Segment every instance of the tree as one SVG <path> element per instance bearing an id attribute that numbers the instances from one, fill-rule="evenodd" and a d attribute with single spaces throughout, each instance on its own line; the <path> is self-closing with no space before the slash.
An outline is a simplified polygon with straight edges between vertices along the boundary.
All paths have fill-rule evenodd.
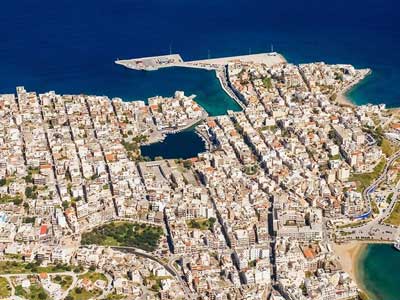
<path id="1" fill-rule="evenodd" d="M 189 169 L 191 168 L 192 164 L 193 163 L 189 160 L 185 160 L 183 163 L 184 168 Z"/>
<path id="2" fill-rule="evenodd" d="M 41 299 L 43 300 L 46 299 L 47 299 L 47 297 L 46 293 L 42 292 L 40 292 L 38 296 L 40 300 Z"/>
<path id="3" fill-rule="evenodd" d="M 25 192 L 25 196 L 28 198 L 35 199 L 37 198 L 37 194 L 35 187 L 34 188 L 30 187 L 26 187 Z"/>
<path id="4" fill-rule="evenodd" d="M 64 210 L 68 208 L 69 206 L 69 202 L 65 200 L 65 201 L 62 202 L 62 206 L 64 209 Z"/>
<path id="5" fill-rule="evenodd" d="M 3 178 L 4 179 L 0 179 L 0 187 L 4 186 L 5 184 L 6 186 L 7 180 Z"/>
<path id="6" fill-rule="evenodd" d="M 23 201 L 21 198 L 17 197 L 13 200 L 14 205 L 20 205 Z"/>

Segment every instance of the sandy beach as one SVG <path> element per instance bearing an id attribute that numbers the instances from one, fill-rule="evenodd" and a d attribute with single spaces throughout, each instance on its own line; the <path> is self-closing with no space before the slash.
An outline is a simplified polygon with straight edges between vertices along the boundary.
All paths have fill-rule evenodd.
<path id="1" fill-rule="evenodd" d="M 333 244 L 333 249 L 336 255 L 340 258 L 340 262 L 344 271 L 345 271 L 349 274 L 351 278 L 357 282 L 357 275 L 356 277 L 358 257 L 368 244 L 361 242 L 353 241 L 348 243 L 340 244 Z"/>
<path id="2" fill-rule="evenodd" d="M 354 107 L 356 107 L 356 106 L 346 95 L 349 91 L 363 80 L 373 72 L 369 69 L 363 69 L 362 71 L 361 69 L 361 74 L 352 82 L 350 83 L 346 86 L 337 94 L 336 101 L 337 101 L 339 105 Z"/>
<path id="3" fill-rule="evenodd" d="M 336 100 L 339 105 L 346 106 L 355 107 L 356 105 L 347 98 L 345 94 L 347 92 L 342 92 L 337 95 Z"/>

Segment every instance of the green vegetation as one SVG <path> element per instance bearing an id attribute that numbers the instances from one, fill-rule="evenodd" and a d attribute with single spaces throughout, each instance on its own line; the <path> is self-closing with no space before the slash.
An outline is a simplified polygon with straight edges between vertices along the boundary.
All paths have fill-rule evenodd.
<path id="1" fill-rule="evenodd" d="M 37 187 L 35 184 L 33 187 L 28 186 L 27 188 L 26 186 L 25 192 L 25 196 L 28 198 L 33 199 L 37 199 L 38 196 Z"/>
<path id="2" fill-rule="evenodd" d="M 305 274 L 306 279 L 307 278 L 311 278 L 313 276 L 313 272 L 309 271 L 306 271 Z"/>
<path id="3" fill-rule="evenodd" d="M 386 199 L 386 201 L 389 205 L 391 203 L 392 199 L 394 193 L 393 192 L 389 194 Z"/>
<path id="4" fill-rule="evenodd" d="M 139 146 L 138 144 L 133 142 L 129 142 L 123 141 L 122 144 L 124 147 L 126 151 L 130 152 L 138 150 Z"/>
<path id="5" fill-rule="evenodd" d="M 270 77 L 264 77 L 262 80 L 264 87 L 269 90 L 272 88 L 272 81 Z"/>
<path id="6" fill-rule="evenodd" d="M 16 205 L 20 205 L 23 201 L 21 197 L 19 196 L 2 195 L 1 197 L 0 195 L 0 204 L 3 204 L 12 202 Z"/>
<path id="7" fill-rule="evenodd" d="M 140 144 L 140 143 L 144 143 L 148 141 L 148 136 L 142 135 L 138 135 L 140 136 L 137 136 L 133 138 L 132 139 L 133 142 Z"/>
<path id="8" fill-rule="evenodd" d="M 381 146 L 382 150 L 383 153 L 388 157 L 389 157 L 395 153 L 395 152 L 399 150 L 399 147 L 393 143 L 389 140 L 385 138 L 383 138 Z"/>
<path id="9" fill-rule="evenodd" d="M 33 183 L 33 178 L 31 177 L 35 174 L 39 174 L 39 170 L 40 171 L 38 167 L 28 167 L 28 175 L 24 177 L 24 179 L 26 182 L 27 183 Z"/>
<path id="10" fill-rule="evenodd" d="M 276 125 L 271 125 L 273 126 L 264 126 L 258 129 L 258 130 L 260 133 L 267 130 L 269 131 L 276 132 L 278 128 Z"/>
<path id="11" fill-rule="evenodd" d="M 118 300 L 125 299 L 126 297 L 125 295 L 112 293 L 113 294 L 108 294 L 106 298 L 104 299 L 109 300 Z"/>
<path id="12" fill-rule="evenodd" d="M 372 200 L 371 203 L 372 212 L 375 214 L 379 214 L 379 209 L 376 202 Z"/>
<path id="13" fill-rule="evenodd" d="M 32 223 L 33 225 L 34 221 L 35 223 L 36 217 L 24 217 L 23 219 L 23 223 Z"/>
<path id="14" fill-rule="evenodd" d="M 6 259 L 21 260 L 23 259 L 23 255 L 21 254 L 15 254 L 9 253 L 5 253 L 4 255 Z"/>
<path id="15" fill-rule="evenodd" d="M 70 202 L 66 200 L 62 202 L 62 206 L 64 209 L 64 210 L 68 208 L 70 206 Z"/>
<path id="16" fill-rule="evenodd" d="M 190 229 L 211 230 L 213 227 L 216 221 L 216 219 L 212 217 L 208 219 L 204 218 L 205 219 L 194 219 L 186 221 L 187 225 Z"/>
<path id="17" fill-rule="evenodd" d="M 29 263 L 14 261 L 0 261 L 0 274 L 9 274 L 32 273 L 43 273 L 41 272 L 50 273 L 59 272 L 70 271 L 70 266 L 65 264 L 51 265 L 45 267 L 41 267 L 38 263 Z"/>
<path id="18" fill-rule="evenodd" d="M 382 146 L 383 140 L 384 140 L 384 136 L 382 128 L 379 126 L 376 128 L 375 129 L 369 126 L 367 126 L 363 128 L 363 131 L 370 134 L 376 141 L 378 146 Z"/>
<path id="19" fill-rule="evenodd" d="M 93 174 L 90 179 L 93 180 L 95 180 L 100 177 L 98 174 Z"/>
<path id="20" fill-rule="evenodd" d="M 253 268 L 256 267 L 257 261 L 258 260 L 253 260 L 249 262 L 249 267 Z"/>
<path id="21" fill-rule="evenodd" d="M 72 289 L 68 296 L 66 297 L 71 297 L 68 299 L 79 300 L 84 300 L 93 299 L 97 299 L 97 297 L 101 295 L 101 291 L 100 291 L 97 289 L 90 291 L 85 290 L 87 289 L 77 287 L 73 289 Z"/>
<path id="22" fill-rule="evenodd" d="M 366 221 L 368 220 L 360 220 L 358 221 L 342 225 L 337 226 L 338 229 L 351 228 L 360 226 L 368 222 Z"/>
<path id="23" fill-rule="evenodd" d="M 132 137 L 132 142 L 123 141 L 122 144 L 128 152 L 131 151 L 136 151 L 139 147 L 141 143 L 144 143 L 148 141 L 148 137 L 143 135 L 140 135 L 133 138 Z"/>
<path id="24" fill-rule="evenodd" d="M 389 217 L 384 221 L 385 223 L 393 225 L 398 226 L 400 225 L 400 202 L 397 202 L 394 207 Z"/>
<path id="25" fill-rule="evenodd" d="M 343 77 L 344 78 L 342 73 L 335 72 L 335 80 L 342 81 L 343 81 Z"/>
<path id="26" fill-rule="evenodd" d="M 9 186 L 15 179 L 14 175 L 13 177 L 12 175 L 11 177 L 0 179 L 0 187 L 5 186 Z"/>
<path id="27" fill-rule="evenodd" d="M 161 281 L 165 279 L 171 279 L 171 277 L 169 276 L 156 276 L 152 275 L 144 279 L 144 281 L 145 285 L 151 285 L 150 291 L 151 290 L 155 292 L 159 292 L 161 289 Z"/>
<path id="28" fill-rule="evenodd" d="M 15 295 L 31 300 L 43 300 L 50 299 L 43 287 L 37 284 L 31 284 L 31 285 L 28 289 L 24 289 L 21 285 L 16 286 L 15 291 Z"/>
<path id="29" fill-rule="evenodd" d="M 335 155 L 331 156 L 330 155 L 330 160 L 340 160 L 341 158 L 340 154 Z"/>
<path id="30" fill-rule="evenodd" d="M 98 280 L 102 280 L 107 282 L 108 281 L 106 277 L 103 273 L 100 273 L 92 271 L 89 271 L 84 274 L 81 275 L 77 278 L 81 279 L 85 279 L 84 278 L 88 279 L 92 282 L 94 283 L 95 282 Z"/>
<path id="31" fill-rule="evenodd" d="M 121 246 L 136 247 L 148 251 L 153 251 L 157 248 L 159 240 L 163 232 L 162 228 L 145 224 L 122 222 L 112 222 L 112 223 L 100 226 L 89 232 L 83 233 L 81 243 L 86 245 L 95 244 L 105 246 Z"/>
<path id="32" fill-rule="evenodd" d="M 71 285 L 73 281 L 73 280 L 72 276 L 68 275 L 57 275 L 53 278 L 53 282 L 54 282 L 61 285 L 61 287 L 63 290 L 67 290 Z"/>
<path id="33" fill-rule="evenodd" d="M 0 298 L 5 298 L 11 296 L 11 288 L 6 278 L 2 277 L 0 277 Z"/>
<path id="34" fill-rule="evenodd" d="M 385 166 L 386 160 L 385 158 L 382 158 L 380 162 L 376 165 L 373 171 L 369 173 L 358 174 L 354 174 L 350 177 L 349 181 L 354 181 L 358 183 L 358 185 L 357 190 L 361 192 L 362 191 L 366 188 L 371 185 L 374 180 L 379 177 L 379 176 L 382 172 L 383 171 Z"/>
<path id="35" fill-rule="evenodd" d="M 80 265 L 76 266 L 73 270 L 74 273 L 80 273 L 84 271 L 84 267 Z"/>
<path id="36" fill-rule="evenodd" d="M 192 165 L 192 162 L 190 160 L 187 160 L 183 161 L 183 167 L 187 169 L 190 169 Z"/>
<path id="37" fill-rule="evenodd" d="M 255 175 L 258 171 L 258 167 L 256 164 L 254 165 L 245 166 L 243 171 L 244 171 L 245 174 L 251 176 L 251 175 Z"/>
<path id="38" fill-rule="evenodd" d="M 140 145 L 148 141 L 148 137 L 143 135 L 139 135 L 131 139 L 131 141 L 122 141 L 122 144 L 127 152 L 129 160 L 146 161 L 147 159 L 148 158 L 140 156 Z"/>

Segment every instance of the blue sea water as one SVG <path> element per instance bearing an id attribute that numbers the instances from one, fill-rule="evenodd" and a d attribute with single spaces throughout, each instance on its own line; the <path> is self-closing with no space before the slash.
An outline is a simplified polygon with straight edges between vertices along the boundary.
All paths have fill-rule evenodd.
<path id="1" fill-rule="evenodd" d="M 399 278 L 398 271 L 400 267 L 400 252 L 394 249 L 393 245 L 381 244 L 371 244 L 364 250 L 359 259 L 358 269 L 358 276 L 362 282 L 363 287 L 368 293 L 372 300 L 400 300 L 400 295 Z"/>
<path id="2" fill-rule="evenodd" d="M 129 71 L 113 64 L 114 59 L 164 54 L 169 53 L 169 45 L 186 59 L 205 58 L 209 50 L 212 57 L 269 51 L 272 43 L 275 50 L 284 54 L 290 62 L 298 63 L 324 60 L 330 63 L 350 63 L 360 67 L 371 67 L 374 73 L 368 80 L 349 94 L 356 103 L 383 102 L 390 106 L 397 106 L 400 101 L 400 33 L 399 2 L 392 0 L 337 0 L 328 2 L 319 0 L 297 1 L 194 0 L 190 1 L 176 0 L 94 0 L 78 1 L 66 0 L 50 1 L 50 0 L 2 1 L 0 15 L 0 92 L 13 92 L 16 85 L 24 85 L 29 89 L 43 91 L 51 89 L 59 92 L 77 93 L 81 92 L 120 96 L 128 100 L 145 98 L 157 94 L 170 94 L 176 89 L 185 89 L 202 97 L 201 102 L 219 106 L 221 100 L 226 106 L 226 95 L 215 91 L 216 81 L 210 73 L 181 70 L 164 70 L 156 74 Z"/>

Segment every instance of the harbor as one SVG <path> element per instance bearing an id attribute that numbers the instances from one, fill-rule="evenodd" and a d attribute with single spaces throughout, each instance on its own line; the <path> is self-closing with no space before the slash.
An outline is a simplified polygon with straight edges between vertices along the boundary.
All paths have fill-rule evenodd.
<path id="1" fill-rule="evenodd" d="M 149 71 L 157 70 L 161 68 L 176 67 L 180 67 L 197 68 L 209 70 L 218 70 L 230 63 L 240 62 L 243 63 L 251 63 L 264 64 L 269 67 L 277 64 L 286 63 L 286 59 L 281 54 L 274 52 L 264 53 L 235 56 L 224 57 L 190 61 L 184 61 L 180 54 L 173 54 L 149 57 L 138 58 L 122 60 L 116 60 L 115 63 L 130 69 Z"/>
<path id="2" fill-rule="evenodd" d="M 254 64 L 252 63 L 262 64 L 268 67 L 288 62 L 281 54 L 274 52 L 269 53 L 264 53 L 235 56 L 224 57 L 190 61 L 185 62 L 179 54 L 173 54 L 158 56 L 138 58 L 123 60 L 116 60 L 115 63 L 130 69 L 144 71 L 155 71 L 163 68 L 182 67 L 209 70 L 207 71 L 214 70 L 222 88 L 228 96 L 232 98 L 241 108 L 243 110 L 245 106 L 238 95 L 236 93 L 231 87 L 227 70 L 227 65 L 231 63 L 243 63 Z"/>

